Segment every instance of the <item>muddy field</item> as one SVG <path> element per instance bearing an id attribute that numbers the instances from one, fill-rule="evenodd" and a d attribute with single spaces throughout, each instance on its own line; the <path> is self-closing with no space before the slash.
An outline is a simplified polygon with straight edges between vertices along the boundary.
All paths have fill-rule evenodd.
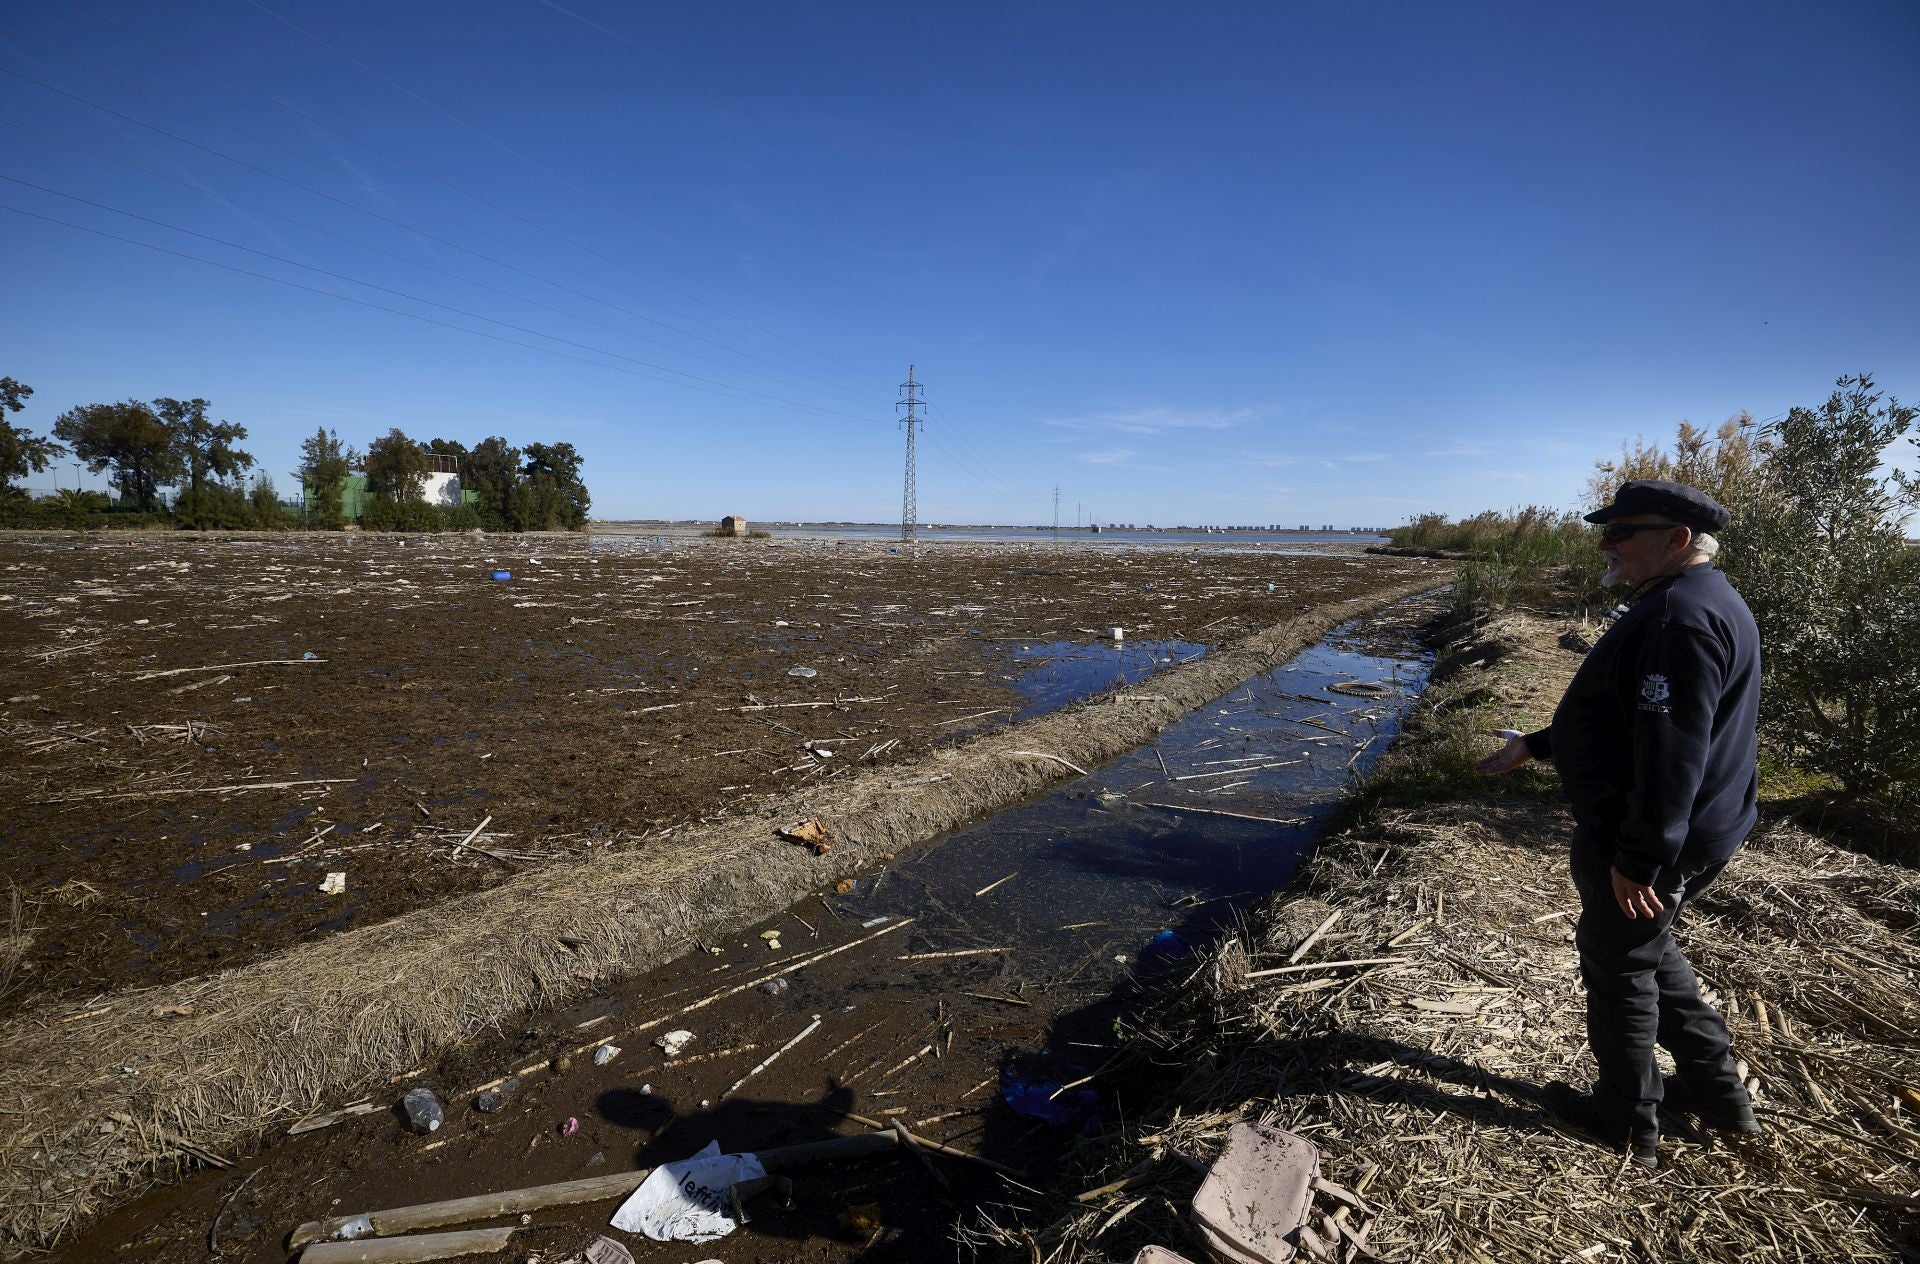
<path id="1" fill-rule="evenodd" d="M 904 763 L 1011 721 L 1025 704 L 1014 678 L 1033 667 L 1020 648 L 1098 638 L 1117 625 L 1128 637 L 1219 645 L 1288 616 L 1416 576 L 1434 564 L 1333 550 L 1311 556 L 1219 549 L 1172 550 L 711 541 L 425 539 L 319 536 L 263 540 L 145 537 L 0 540 L 0 858 L 18 896 L 4 1009 L 58 995 L 76 998 L 233 967 L 292 942 L 379 921 L 589 850 L 660 845 L 686 824 L 751 809 L 855 768 Z M 319 889 L 334 872 L 346 874 L 344 894 Z"/>
<path id="2" fill-rule="evenodd" d="M 633 1171 L 684 1157 L 714 1139 L 730 1152 L 813 1143 L 898 1119 L 922 1137 L 1014 1169 L 1003 1173 L 970 1158 L 937 1158 L 939 1177 L 898 1152 L 794 1167 L 792 1193 L 755 1199 L 749 1226 L 713 1244 L 656 1244 L 606 1227 L 617 1197 L 539 1209 L 494 1260 L 578 1262 L 582 1249 L 602 1231 L 660 1263 L 948 1258 L 985 1218 L 1042 1205 L 1036 1189 L 1068 1187 L 1093 1135 L 1129 1116 L 1154 1088 L 1134 1073 L 1123 1083 L 1100 1076 L 1127 1027 L 1136 978 L 1189 968 L 1185 944 L 1207 942 L 1248 898 L 1256 856 L 1290 844 L 1282 823 L 1215 810 L 1248 806 L 1235 792 L 1196 791 L 1186 812 L 1155 806 L 1184 794 L 1164 774 L 1213 769 L 1224 748 L 1240 749 L 1258 701 L 1238 687 L 1138 751 L 913 854 L 822 888 L 783 911 L 700 944 L 669 964 L 510 1019 L 367 1089 L 281 1121 L 260 1147 L 213 1146 L 234 1167 L 193 1171 L 183 1183 L 129 1203 L 60 1245 L 53 1260 L 285 1261 L 296 1225 L 362 1211 Z M 1276 721 L 1255 739 L 1314 755 L 1313 785 L 1335 795 L 1381 699 L 1323 690 L 1330 677 L 1379 660 L 1346 657 L 1315 672 L 1306 656 L 1275 671 L 1260 699 L 1302 717 L 1351 715 L 1352 742 L 1326 727 Z M 1438 608 L 1431 599 L 1396 602 L 1333 643 L 1352 653 L 1404 653 Z M 409 1135 L 388 1106 L 403 1086 L 429 1087 L 446 1103 L 446 1123 L 430 1137 Z M 365 1100 L 368 1112 L 307 1132 L 333 1108 Z M 691 1037 L 676 1055 L 655 1043 L 676 1029 Z M 159 1052 L 135 1041 L 127 1055 L 137 1061 Z M 228 1048 L 223 1062 L 246 1061 L 246 1048 Z M 1135 878 L 1153 895 L 1121 894 Z"/>

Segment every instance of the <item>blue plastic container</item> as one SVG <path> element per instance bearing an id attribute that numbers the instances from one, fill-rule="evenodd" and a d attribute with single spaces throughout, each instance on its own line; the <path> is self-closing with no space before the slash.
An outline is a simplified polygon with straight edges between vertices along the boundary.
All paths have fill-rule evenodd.
<path id="1" fill-rule="evenodd" d="M 511 572 L 507 570 L 496 570 L 491 573 L 491 579 L 494 581 L 510 581 L 512 577 Z"/>

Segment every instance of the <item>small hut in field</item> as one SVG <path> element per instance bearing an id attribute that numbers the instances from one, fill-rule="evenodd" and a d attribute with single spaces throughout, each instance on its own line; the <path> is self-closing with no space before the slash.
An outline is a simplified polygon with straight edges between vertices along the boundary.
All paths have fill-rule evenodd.
<path id="1" fill-rule="evenodd" d="M 719 523 L 719 534 L 732 537 L 745 537 L 748 533 L 748 522 L 744 517 L 736 514 L 723 517 Z"/>

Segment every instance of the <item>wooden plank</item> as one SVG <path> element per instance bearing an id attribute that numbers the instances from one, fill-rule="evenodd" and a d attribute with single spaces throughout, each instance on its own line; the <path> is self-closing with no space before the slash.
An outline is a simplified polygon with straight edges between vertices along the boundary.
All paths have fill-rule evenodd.
<path id="1" fill-rule="evenodd" d="M 386 1237 L 421 1229 L 623 1197 L 639 1187 L 652 1168 L 537 1186 L 330 1218 L 300 1225 L 289 1237 L 289 1250 L 350 1234 L 356 1237 Z M 875 1132 L 775 1148 L 757 1152 L 763 1166 L 769 1173 L 820 1161 L 858 1157 L 893 1149 L 899 1141 L 891 1132 Z M 340 1255 L 339 1260 L 361 1258 Z"/>
<path id="2" fill-rule="evenodd" d="M 507 1247 L 515 1229 L 508 1227 L 366 1241 L 319 1243 L 310 1246 L 300 1255 L 299 1264 L 414 1264 L 464 1255 L 499 1252 Z"/>

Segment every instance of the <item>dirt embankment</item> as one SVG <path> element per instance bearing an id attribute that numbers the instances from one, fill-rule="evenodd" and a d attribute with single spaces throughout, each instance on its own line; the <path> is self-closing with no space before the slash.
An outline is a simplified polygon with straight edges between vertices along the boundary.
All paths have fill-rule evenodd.
<path id="1" fill-rule="evenodd" d="M 454 899 L 446 882 L 429 906 L 385 923 L 355 925 L 244 969 L 83 1004 L 44 1002 L 0 1030 L 11 1115 L 32 1121 L 0 1149 L 8 1231 L 17 1241 L 44 1240 L 182 1155 L 242 1143 L 264 1128 L 415 1065 L 505 1017 L 678 954 L 699 936 L 734 927 L 852 868 L 1041 788 L 1074 764 L 1105 760 L 1367 607 L 1433 583 L 1427 568 L 1392 569 L 1351 557 L 1293 558 L 1239 554 L 1075 556 L 1072 574 L 1014 576 L 1061 560 L 1045 551 L 997 549 L 918 555 L 817 546 L 706 553 L 704 572 L 682 561 L 669 588 L 661 556 L 540 558 L 541 569 L 576 573 L 530 595 L 489 587 L 469 572 L 500 558 L 475 550 L 359 559 L 385 591 L 412 588 L 395 611 L 344 615 L 435 668 L 440 695 L 475 670 L 524 685 L 541 659 L 571 664 L 508 709 L 482 744 L 516 743 L 524 804 L 576 803 L 576 775 L 609 796 L 632 788 L 605 766 L 634 775 L 661 755 L 686 777 L 702 759 L 755 752 L 812 781 L 775 781 L 752 798 L 704 800 L 707 820 L 646 831 L 569 829 L 578 849 L 559 848 L 539 867 Z M 996 639 L 1064 638 L 1081 624 L 1126 626 L 1135 634 L 1206 636 L 1259 620 L 1272 627 L 1154 680 L 1154 696 L 1113 699 L 954 742 L 943 709 L 1013 701 L 987 647 Z M 284 629 L 212 662 L 276 659 L 275 667 L 321 673 L 283 686 L 285 709 L 310 720 L 288 730 L 336 757 L 372 748 L 365 733 L 334 730 L 307 710 L 311 697 L 348 698 L 323 686 L 338 657 L 364 664 L 366 637 L 337 632 L 329 661 L 307 669 Z M 488 618 L 501 646 L 503 622 L 535 649 L 486 666 L 417 637 L 426 623 L 473 638 Z M 375 844 L 353 854 L 354 869 L 403 871 L 460 838 L 411 824 L 412 851 Z M 803 812 L 822 815 L 845 842 L 824 858 L 771 840 L 771 826 Z M 561 740 L 575 703 L 618 732 L 575 772 Z M 417 742 L 378 825 L 435 814 L 411 783 L 433 744 Z M 650 647 L 630 630 L 579 632 L 621 618 L 649 628 L 685 657 L 649 660 L 651 672 L 604 660 Z M 891 731 L 905 755 L 858 773 L 800 751 L 884 745 Z M 91 683 L 88 693 L 135 701 L 135 675 L 208 665 L 181 653 Z M 144 785 L 124 764 L 87 764 L 96 798 L 104 775 Z M 814 678 L 788 677 L 795 628 Z M 481 762 L 468 750 L 430 767 L 447 776 Z M 610 637 L 593 653 L 548 653 L 588 635 Z M 599 694 L 640 690 L 646 706 L 607 706 Z M 323 592 L 306 592 L 313 618 L 334 617 Z M 779 703 L 799 703 L 806 729 L 780 718 Z M 198 769 L 184 789 L 231 771 Z M 252 763 L 252 777 L 299 781 Z M 605 820 L 605 801 L 575 806 Z M 104 742 L 103 726 L 71 732 Z M 195 804 L 235 803 L 224 791 Z M 68 797 L 43 784 L 39 799 Z M 116 1114 L 136 1122 L 103 1130 Z M 865 605 L 846 594 L 861 581 Z"/>
<path id="2" fill-rule="evenodd" d="M 1297 882 L 1138 1023 L 1143 1058 L 1130 1082 L 1159 1102 L 1085 1170 L 1083 1189 L 1133 1173 L 1107 1195 L 983 1231 L 1023 1259 L 1029 1249 L 1066 1262 L 1126 1258 L 1148 1241 L 1203 1256 L 1183 1213 L 1199 1177 L 1174 1159 L 1209 1160 L 1231 1121 L 1259 1118 L 1302 1133 L 1321 1145 L 1329 1179 L 1361 1188 L 1375 1207 L 1370 1244 L 1388 1258 L 1410 1260 L 1912 1260 L 1920 1250 L 1920 956 L 1920 874 L 1876 857 L 1877 840 L 1821 832 L 1820 814 L 1781 799 L 1763 804 L 1762 824 L 1719 882 L 1692 907 L 1681 939 L 1724 1013 L 1756 1085 L 1765 1134 L 1734 1143 L 1677 1123 L 1662 1142 L 1660 1172 L 1651 1175 L 1557 1129 L 1536 1096 L 1548 1080 L 1592 1081 L 1571 927 L 1579 907 L 1564 865 L 1569 827 L 1551 770 L 1532 767 L 1495 782 L 1472 778 L 1470 760 L 1493 749 L 1492 728 L 1543 723 L 1596 629 L 1516 615 L 1466 630 L 1403 740 L 1377 771 L 1357 826 L 1324 846 Z"/>

